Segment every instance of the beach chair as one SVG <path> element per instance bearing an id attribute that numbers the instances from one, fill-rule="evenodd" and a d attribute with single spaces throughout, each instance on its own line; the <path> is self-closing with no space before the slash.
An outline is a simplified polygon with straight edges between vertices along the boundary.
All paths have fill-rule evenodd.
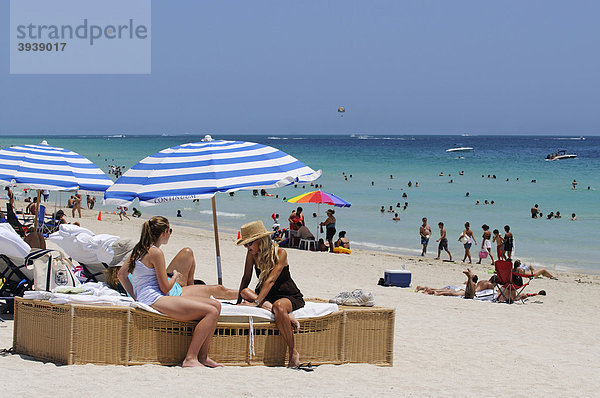
<path id="1" fill-rule="evenodd" d="M 28 290 L 32 290 L 34 285 L 34 270 L 32 264 L 34 260 L 52 251 L 45 249 L 35 249 L 23 258 L 8 255 L 4 254 L 0 254 L 0 280 L 2 284 L 0 287 L 0 298 L 4 303 L 0 302 L 0 313 L 12 313 L 15 296 L 23 296 L 24 292 Z"/>
<path id="2" fill-rule="evenodd" d="M 60 221 L 56 220 L 51 217 L 46 217 L 46 207 L 40 204 L 38 212 L 38 230 L 43 236 L 47 238 L 50 234 L 56 232 L 60 225 Z"/>
<path id="3" fill-rule="evenodd" d="M 15 231 L 19 236 L 24 237 L 25 235 L 26 228 L 18 219 L 11 204 L 7 203 L 6 205 L 7 209 L 6 219 L 9 224 L 13 227 Z"/>
<path id="4" fill-rule="evenodd" d="M 506 303 L 510 304 L 514 302 L 516 298 L 520 296 L 524 290 L 530 283 L 534 275 L 524 275 L 514 271 L 512 261 L 498 260 L 495 263 L 495 275 L 493 278 L 493 282 L 499 293 L 498 299 L 501 296 Z M 523 278 L 528 278 L 529 280 L 525 283 Z M 518 299 L 523 302 L 524 302 L 524 299 Z"/>

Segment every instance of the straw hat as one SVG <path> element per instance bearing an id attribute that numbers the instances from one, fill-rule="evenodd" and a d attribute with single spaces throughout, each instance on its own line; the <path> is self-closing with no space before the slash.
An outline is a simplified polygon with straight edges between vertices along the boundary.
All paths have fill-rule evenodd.
<path id="1" fill-rule="evenodd" d="M 262 221 L 254 221 L 249 223 L 242 225 L 241 230 L 241 238 L 235 241 L 236 245 L 243 245 L 254 241 L 263 237 L 268 236 L 273 232 L 267 231 Z"/>

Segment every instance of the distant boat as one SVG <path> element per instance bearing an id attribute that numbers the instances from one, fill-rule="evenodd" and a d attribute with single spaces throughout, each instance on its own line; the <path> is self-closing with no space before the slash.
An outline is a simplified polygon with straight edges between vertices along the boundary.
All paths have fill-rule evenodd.
<path id="1" fill-rule="evenodd" d="M 568 154 L 567 155 L 566 150 L 559 150 L 555 153 L 546 155 L 546 160 L 554 161 L 557 160 L 572 159 L 577 158 L 577 154 Z"/>
<path id="2" fill-rule="evenodd" d="M 459 147 L 455 148 L 451 148 L 446 150 L 446 152 L 468 152 L 473 151 L 474 148 L 472 147 Z"/>
<path id="3" fill-rule="evenodd" d="M 213 141 L 213 137 L 212 139 L 211 135 L 207 134 L 201 139 L 201 142 L 209 142 Z"/>
<path id="4" fill-rule="evenodd" d="M 585 140 L 585 137 L 581 136 L 577 138 L 574 139 L 579 140 Z"/>

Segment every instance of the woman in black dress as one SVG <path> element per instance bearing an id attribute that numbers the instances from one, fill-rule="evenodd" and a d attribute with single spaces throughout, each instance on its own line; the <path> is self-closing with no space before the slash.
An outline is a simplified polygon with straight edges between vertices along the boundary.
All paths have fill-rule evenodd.
<path id="1" fill-rule="evenodd" d="M 293 329 L 299 329 L 299 324 L 291 312 L 304 306 L 303 296 L 291 277 L 287 260 L 287 252 L 270 239 L 271 232 L 267 231 L 261 221 L 255 221 L 241 226 L 241 238 L 236 241 L 236 245 L 244 245 L 247 249 L 244 273 L 240 285 L 238 299 L 238 304 L 251 305 L 264 308 L 273 312 L 276 324 L 289 349 L 289 360 L 288 367 L 299 367 L 299 355 L 295 347 Z M 252 268 L 254 268 L 259 281 L 254 291 L 248 288 L 252 275 Z"/>

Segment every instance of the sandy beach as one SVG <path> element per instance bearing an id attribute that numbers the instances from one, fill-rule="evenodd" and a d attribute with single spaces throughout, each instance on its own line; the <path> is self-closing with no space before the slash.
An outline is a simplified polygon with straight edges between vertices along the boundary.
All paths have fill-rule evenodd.
<path id="1" fill-rule="evenodd" d="M 543 289 L 549 294 L 532 298 L 525 303 L 511 305 L 426 295 L 412 291 L 417 284 L 437 287 L 462 283 L 464 264 L 441 262 L 430 253 L 426 258 L 393 255 L 355 249 L 351 255 L 318 253 L 289 249 L 288 256 L 292 274 L 305 297 L 329 298 L 340 292 L 360 288 L 373 293 L 378 306 L 395 308 L 394 367 L 380 367 L 364 364 L 319 366 L 311 373 L 280 368 L 256 367 L 228 367 L 220 369 L 190 369 L 150 365 L 126 367 L 122 366 L 63 366 L 37 361 L 25 356 L 4 354 L 0 358 L 4 390 L 15 396 L 47 396 L 59 394 L 66 397 L 143 394 L 173 396 L 262 396 L 267 395 L 291 397 L 312 396 L 363 396 L 386 395 L 409 396 L 477 396 L 507 392 L 514 396 L 596 395 L 600 385 L 598 378 L 600 347 L 595 340 L 600 331 L 600 323 L 595 310 L 600 290 L 600 276 L 560 272 L 558 280 L 534 279 L 529 292 Z M 213 231 L 177 225 L 172 218 L 174 239 L 163 248 L 168 261 L 184 246 L 192 247 L 197 261 L 196 277 L 216 284 Z M 117 215 L 103 213 L 101 222 L 97 220 L 98 212 L 84 209 L 81 224 L 96 233 L 109 233 L 137 239 L 143 219 L 119 220 Z M 240 281 L 245 250 L 232 244 L 234 236 L 221 234 L 224 285 L 237 289 Z M 386 269 L 398 269 L 404 266 L 413 273 L 411 288 L 381 287 L 376 283 Z M 0 350 L 12 347 L 13 318 L 5 317 L 7 321 L 0 324 Z M 491 265 L 474 265 L 470 268 L 482 277 L 487 277 Z"/>

